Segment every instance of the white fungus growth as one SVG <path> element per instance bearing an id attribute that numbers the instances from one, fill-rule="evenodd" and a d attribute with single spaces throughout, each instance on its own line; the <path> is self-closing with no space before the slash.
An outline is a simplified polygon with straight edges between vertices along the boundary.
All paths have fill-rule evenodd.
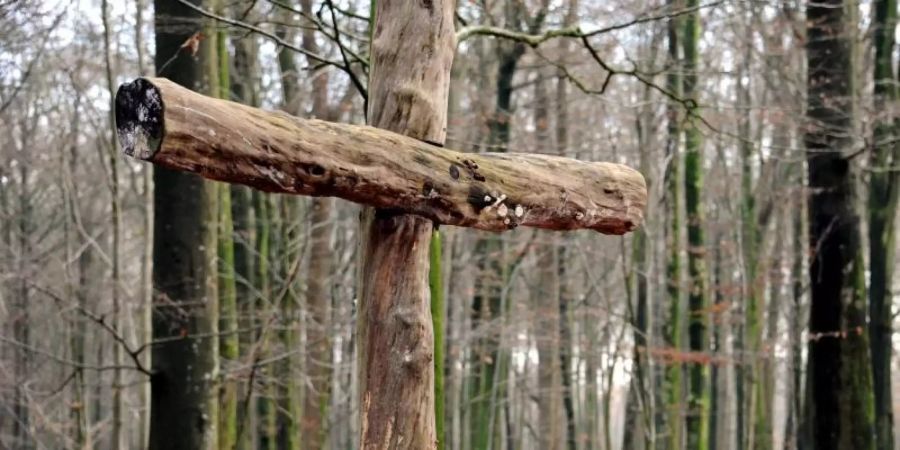
<path id="1" fill-rule="evenodd" d="M 516 217 L 522 217 L 524 214 L 524 208 L 520 205 L 516 205 L 514 212 Z"/>
<path id="2" fill-rule="evenodd" d="M 507 215 L 508 211 L 508 207 L 504 204 L 500 204 L 498 208 L 497 212 L 500 217 L 504 217 Z M 508 218 L 507 221 L 508 223 Z"/>

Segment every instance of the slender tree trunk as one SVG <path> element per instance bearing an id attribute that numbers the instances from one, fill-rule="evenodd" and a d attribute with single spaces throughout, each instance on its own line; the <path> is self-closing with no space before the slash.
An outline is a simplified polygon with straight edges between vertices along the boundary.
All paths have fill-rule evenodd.
<path id="1" fill-rule="evenodd" d="M 28 157 L 23 155 L 22 162 L 18 165 L 19 187 L 16 235 L 18 243 L 16 266 L 16 287 L 13 295 L 12 320 L 12 329 L 13 339 L 24 347 L 14 349 L 13 372 L 13 385 L 14 395 L 12 407 L 13 441 L 18 449 L 29 450 L 35 447 L 31 417 L 31 404 L 26 389 L 32 375 L 30 354 L 26 347 L 31 345 L 30 319 L 31 315 L 31 291 L 29 284 L 33 250 L 31 240 L 34 229 L 33 216 L 32 192 L 29 180 L 31 172 L 30 168 L 31 162 Z M 29 147 L 23 145 L 20 152 Z"/>
<path id="2" fill-rule="evenodd" d="M 221 335 L 219 341 L 219 351 L 223 368 L 232 368 L 238 364 L 240 345 L 238 331 L 238 323 L 239 311 L 237 301 L 236 269 L 233 214 L 231 187 L 226 184 L 220 184 L 218 194 L 219 201 L 218 222 L 219 226 L 218 247 L 219 327 Z M 221 381 L 219 413 L 219 448 L 231 450 L 237 446 L 237 413 L 239 390 L 238 381 L 230 374 L 226 374 Z M 218 88 L 217 97 L 229 99 L 231 90 L 229 53 L 227 33 L 222 29 L 216 33 L 216 50 L 218 61 Z M 223 14 L 221 6 L 216 13 Z"/>
<path id="3" fill-rule="evenodd" d="M 442 450 L 446 448 L 445 427 L 445 401 L 444 388 L 445 384 L 444 345 L 444 320 L 446 310 L 444 300 L 442 245 L 441 233 L 435 228 L 432 234 L 429 259 L 429 287 L 431 302 L 432 323 L 434 332 L 434 375 L 435 418 L 436 446 L 437 450 Z"/>
<path id="4" fill-rule="evenodd" d="M 277 273 L 276 259 L 278 254 L 278 211 L 274 195 L 254 191 L 253 195 L 257 214 L 257 249 L 258 289 L 260 293 L 255 308 L 256 341 L 254 347 L 257 354 L 256 359 L 260 361 L 267 358 L 271 350 L 268 340 L 268 333 L 271 333 L 277 306 L 274 302 L 276 289 L 273 274 Z M 255 448 L 266 450 L 274 450 L 277 444 L 276 439 L 277 416 L 273 378 L 274 373 L 271 363 L 253 368 L 256 372 L 254 378 L 259 380 L 259 392 L 256 398 L 256 423 L 251 424 L 256 434 Z"/>
<path id="5" fill-rule="evenodd" d="M 869 252 L 870 274 L 869 309 L 870 326 L 869 333 L 873 373 L 873 389 L 875 404 L 876 449 L 887 450 L 894 448 L 893 394 L 892 387 L 891 364 L 893 352 L 893 314 L 891 289 L 895 263 L 895 223 L 898 200 L 898 160 L 896 143 L 892 142 L 896 138 L 897 118 L 892 105 L 897 101 L 898 95 L 892 60 L 895 48 L 894 32 L 897 24 L 897 0 L 880 0 L 875 2 L 874 38 L 872 42 L 875 51 L 874 86 L 876 121 L 872 140 L 875 146 L 870 162 L 872 169 L 869 180 Z"/>
<path id="6" fill-rule="evenodd" d="M 650 254 L 652 250 L 648 245 L 648 231 L 643 227 L 633 233 L 632 244 L 632 262 L 628 281 L 631 294 L 629 309 L 633 330 L 634 351 L 632 356 L 634 373 L 630 387 L 632 392 L 626 405 L 626 442 L 632 442 L 632 446 L 649 450 L 655 449 L 655 426 L 654 419 L 655 411 L 651 360 L 648 356 L 650 348 L 652 329 L 649 297 L 651 285 L 648 276 L 650 272 Z M 652 145 L 647 134 L 653 119 L 653 111 L 648 107 L 643 109 L 635 121 L 640 151 L 640 169 L 643 174 L 649 174 L 651 167 L 650 155 L 648 149 Z M 651 105 L 651 88 L 645 87 L 643 97 L 645 104 Z M 649 187 L 651 183 L 650 178 L 645 178 Z"/>
<path id="7" fill-rule="evenodd" d="M 142 215 L 144 235 L 142 241 L 140 298 L 141 312 L 141 343 L 150 343 L 153 338 L 152 322 L 153 308 L 152 264 L 153 258 L 153 165 L 145 165 L 142 169 L 141 175 L 142 193 Z M 142 76 L 148 74 L 145 64 L 144 21 L 145 0 L 136 0 L 135 11 L 135 46 L 137 50 L 137 59 L 138 71 Z M 151 383 L 145 381 L 141 386 L 141 400 L 140 429 L 138 443 L 143 449 L 149 445 L 151 394 Z M 153 351 L 144 351 L 141 356 L 141 360 L 144 367 L 152 367 L 151 355 Z"/>
<path id="8" fill-rule="evenodd" d="M 758 272 L 761 239 L 758 225 L 756 204 L 754 192 L 753 165 L 756 150 L 751 133 L 751 120 L 752 110 L 750 81 L 752 72 L 751 65 L 753 50 L 752 42 L 755 35 L 752 27 L 748 25 L 746 42 L 743 51 L 742 77 L 747 79 L 738 85 L 738 100 L 744 112 L 739 125 L 739 133 L 741 137 L 741 232 L 743 276 L 744 281 L 743 296 L 745 303 L 745 337 L 742 341 L 748 353 L 748 367 L 740 366 L 736 369 L 742 380 L 742 397 L 745 401 L 738 405 L 742 412 L 738 426 L 743 430 L 741 444 L 749 449 L 763 450 L 761 446 L 765 441 L 759 437 L 769 434 L 763 425 L 765 417 L 760 417 L 760 412 L 764 410 L 761 404 L 760 378 L 762 374 L 761 365 L 762 323 L 763 309 L 759 302 L 763 297 L 763 287 Z"/>
<path id="9" fill-rule="evenodd" d="M 539 430 L 540 448 L 548 450 L 560 450 L 563 442 L 561 399 L 559 395 L 561 385 L 559 328 L 560 324 L 559 308 L 560 302 L 559 294 L 560 284 L 557 254 L 557 241 L 553 234 L 541 234 L 545 245 L 540 251 L 537 263 L 539 283 L 534 291 L 536 311 L 534 328 L 538 358 L 538 408 L 540 412 L 540 426 Z M 542 150 L 549 146 L 549 100 L 542 72 L 538 71 L 534 86 L 535 98 L 534 124 L 538 148 Z"/>
<path id="10" fill-rule="evenodd" d="M 310 241 L 310 261 L 308 283 L 306 295 L 307 323 L 306 328 L 308 361 L 305 365 L 310 384 L 304 395 L 301 421 L 304 448 L 316 450 L 326 447 L 328 409 L 331 395 L 330 383 L 332 376 L 332 333 L 330 320 L 331 288 L 334 264 L 333 260 L 332 237 L 334 228 L 332 214 L 334 200 L 323 197 L 316 197 L 311 200 Z M 312 81 L 312 116 L 328 120 L 337 120 L 338 106 L 330 107 L 328 103 L 329 75 L 325 70 L 316 74 Z M 308 29 L 303 32 L 302 47 L 311 53 L 319 54 L 320 50 L 312 30 Z M 310 16 L 314 14 L 312 0 L 301 0 L 301 8 Z"/>
<path id="11" fill-rule="evenodd" d="M 567 248 L 571 241 L 565 237 L 561 237 L 561 244 L 557 250 L 559 290 L 559 324 L 560 336 L 559 349 L 560 369 L 562 384 L 562 397 L 564 412 L 566 450 L 576 450 L 578 445 L 577 420 L 575 413 L 572 374 L 572 355 L 574 348 L 570 318 L 570 306 L 573 296 L 567 280 L 568 253 Z M 562 69 L 558 69 L 556 75 L 556 145 L 560 156 L 569 156 L 570 151 L 569 146 L 568 80 Z M 569 0 L 568 9 L 562 26 L 571 26 L 576 23 L 579 5 L 579 0 Z M 560 40 L 560 58 L 564 59 L 570 54 L 570 40 Z"/>
<path id="12" fill-rule="evenodd" d="M 804 319 L 803 315 L 804 279 L 804 262 L 807 257 L 804 242 L 804 219 L 806 212 L 806 203 L 803 195 L 796 195 L 792 203 L 793 209 L 792 219 L 793 239 L 791 278 L 792 305 L 790 341 L 791 353 L 791 395 L 787 397 L 790 405 L 785 435 L 785 450 L 802 450 L 801 419 L 803 412 L 803 378 L 803 345 L 802 334 Z M 797 164 L 798 173 L 795 184 L 803 187 L 805 178 L 802 173 L 803 166 L 802 162 Z"/>
<path id="13" fill-rule="evenodd" d="M 111 33 L 109 23 L 109 6 L 108 1 L 104 0 L 101 5 L 101 15 L 104 33 L 104 50 L 106 70 L 106 83 L 110 98 L 109 123 L 110 134 L 108 138 L 108 162 L 110 170 L 110 177 L 108 181 L 111 199 L 111 246 L 110 250 L 111 280 L 111 298 L 113 314 L 113 326 L 120 334 L 123 330 L 120 291 L 120 267 L 119 260 L 120 236 L 120 209 L 118 187 L 119 182 L 118 169 L 119 156 L 116 146 L 114 107 L 115 87 L 113 78 Z M 111 448 L 115 450 L 127 446 L 125 432 L 123 428 L 124 402 L 123 396 L 124 382 L 122 370 L 117 368 L 113 372 L 113 414 Z M 118 367 L 124 366 L 124 350 L 118 342 L 114 347 L 114 364 Z"/>
<path id="14" fill-rule="evenodd" d="M 314 417 L 307 416 L 303 403 L 311 397 L 315 398 L 322 386 L 321 381 L 310 389 L 303 389 L 307 384 L 301 381 L 308 376 L 312 381 L 320 379 L 312 374 L 324 365 L 325 361 L 317 360 L 321 323 L 310 317 L 306 324 L 306 342 L 308 361 L 301 361 L 301 356 L 291 353 L 278 365 L 277 378 L 283 381 L 276 384 L 283 386 L 278 397 L 277 431 L 278 435 L 278 448 L 297 449 L 303 441 L 305 448 L 318 449 L 322 447 L 322 438 L 325 434 L 322 407 L 316 408 Z M 293 51 L 283 47 L 278 55 L 279 68 L 282 90 L 282 108 L 294 115 L 301 115 L 301 99 L 298 93 L 300 86 L 299 73 Z M 301 345 L 300 325 L 306 316 L 300 297 L 293 293 L 297 290 L 292 287 L 287 287 L 290 294 L 278 312 L 285 318 L 285 327 L 281 334 L 283 351 L 290 352 Z M 297 245 L 301 224 L 299 212 L 299 198 L 283 198 L 283 223 L 287 233 L 277 233 L 288 238 L 280 253 L 274 253 L 277 261 L 287 260 L 291 261 L 298 257 L 293 250 Z M 280 38 L 290 41 L 294 38 L 287 26 L 293 22 L 292 14 L 282 8 L 280 16 L 285 25 L 279 26 L 276 32 Z M 308 287 L 319 282 L 315 277 L 323 275 L 309 273 Z M 314 92 L 314 96 L 327 95 L 327 86 L 320 87 L 321 92 Z M 319 255 L 311 254 L 311 266 Z M 307 294 L 307 311 L 310 298 Z M 304 45 L 308 44 L 304 35 Z"/>
<path id="15" fill-rule="evenodd" d="M 255 341 L 256 304 L 259 300 L 257 261 L 257 226 L 258 216 L 255 210 L 254 193 L 249 187 L 238 185 L 231 185 L 232 212 L 234 245 L 234 273 L 236 280 L 236 290 L 237 308 L 239 316 L 238 324 L 241 330 L 239 337 L 239 355 L 249 355 Z M 257 107 L 259 101 L 255 81 L 258 72 L 256 43 L 251 37 L 235 41 L 234 71 L 229 78 L 232 84 L 231 93 L 234 99 L 241 103 Z M 239 391 L 241 400 L 238 404 L 237 411 L 236 431 L 237 447 L 241 449 L 250 449 L 255 441 L 256 410 L 248 400 L 253 397 L 253 386 L 242 381 Z"/>
<path id="16" fill-rule="evenodd" d="M 665 333 L 666 343 L 670 351 L 676 354 L 682 350 L 683 309 L 681 287 L 681 254 L 682 250 L 680 210 L 682 192 L 681 185 L 682 178 L 679 148 L 681 144 L 680 106 L 671 101 L 667 106 L 668 122 L 667 153 L 668 165 L 666 196 L 666 218 L 668 222 L 666 229 L 667 258 L 666 275 L 669 315 Z M 682 447 L 683 425 L 684 421 L 682 416 L 683 402 L 682 388 L 683 368 L 675 357 L 666 362 L 665 378 L 667 421 L 666 419 L 668 448 L 677 449 Z M 670 17 L 668 27 L 668 60 L 671 67 L 667 79 L 667 89 L 680 96 L 682 91 L 682 74 L 680 52 L 681 47 L 682 19 Z M 676 5 L 675 0 L 669 0 L 670 9 Z"/>
<path id="17" fill-rule="evenodd" d="M 67 214 L 64 231 L 66 235 L 66 261 L 72 261 L 74 248 L 71 243 L 78 218 L 79 203 L 77 194 L 78 190 L 75 182 L 79 159 L 77 138 L 73 138 L 71 146 L 65 162 L 67 171 L 63 177 L 66 188 L 66 200 Z M 85 371 L 77 368 L 73 382 L 72 433 L 72 437 L 77 449 L 90 448 L 91 444 L 88 424 L 87 391 Z M 67 276 L 70 284 L 74 284 L 74 289 L 70 289 L 69 294 L 74 298 L 79 310 L 84 310 L 88 296 L 86 291 L 88 278 L 87 269 L 90 265 L 92 250 L 90 246 L 80 247 L 77 259 L 78 281 L 72 280 L 71 270 L 67 264 Z M 71 328 L 70 345 L 71 359 L 81 366 L 87 364 L 86 356 L 87 330 L 85 319 L 79 314 L 73 319 L 75 323 Z M 79 112 L 82 99 L 81 93 L 77 91 L 74 106 L 72 137 L 78 137 L 80 132 L 81 116 Z M 7 214 L 12 215 L 8 210 L 7 189 L 0 193 L 0 210 Z M 11 245 L 11 236 L 3 229 L 6 247 Z M 0 286 L 1 291 L 4 286 Z"/>
<path id="18" fill-rule="evenodd" d="M 855 96 L 853 43 L 857 7 L 854 1 L 827 0 L 807 5 L 808 111 L 805 138 L 810 192 L 809 215 L 809 251 L 812 256 L 810 271 L 811 307 L 810 311 L 808 373 L 808 402 L 805 414 L 808 436 L 815 450 L 846 449 L 865 450 L 874 449 L 874 414 L 871 363 L 869 359 L 866 324 L 866 302 L 859 216 L 854 207 L 856 171 L 847 155 L 853 150 L 852 134 Z"/>
<path id="19" fill-rule="evenodd" d="M 706 355 L 709 351 L 709 321 L 704 231 L 705 213 L 702 196 L 703 184 L 703 164 L 702 137 L 696 123 L 690 121 L 685 130 L 685 190 L 688 238 L 689 310 L 689 349 L 699 355 Z M 709 384 L 710 369 L 708 363 L 702 362 L 705 357 L 689 366 L 690 389 L 686 424 L 688 449 L 704 450 L 708 447 L 709 427 Z M 696 87 L 699 56 L 700 20 L 699 11 L 685 14 L 684 24 L 685 30 L 682 43 L 684 61 L 683 96 L 698 102 L 699 91 Z M 686 7 L 695 9 L 699 4 L 699 0 L 687 0 Z"/>

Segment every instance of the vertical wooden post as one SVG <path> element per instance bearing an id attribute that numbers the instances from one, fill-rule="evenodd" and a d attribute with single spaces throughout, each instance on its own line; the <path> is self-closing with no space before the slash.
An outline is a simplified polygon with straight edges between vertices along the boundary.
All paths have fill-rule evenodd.
<path id="1" fill-rule="evenodd" d="M 358 335 L 360 339 L 359 363 L 360 397 L 360 447 L 364 449 L 434 449 L 436 440 L 434 411 L 433 333 L 430 315 L 428 280 L 429 243 L 433 227 L 431 221 L 420 217 L 366 208 L 361 217 L 362 249 L 359 297 Z M 368 118 L 371 125 L 442 146 L 446 133 L 446 119 L 451 65 L 455 49 L 452 0 L 428 0 L 421 2 L 382 0 L 376 2 L 373 23 Z"/>

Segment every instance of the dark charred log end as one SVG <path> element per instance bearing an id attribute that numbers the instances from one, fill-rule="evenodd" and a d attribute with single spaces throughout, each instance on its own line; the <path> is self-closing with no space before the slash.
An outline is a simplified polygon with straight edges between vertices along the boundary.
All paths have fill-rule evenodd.
<path id="1" fill-rule="evenodd" d="M 159 89 L 149 81 L 141 77 L 131 82 L 121 85 L 116 95 L 115 102 L 115 114 L 117 134 L 123 153 L 129 156 L 144 160 L 151 160 L 160 148 L 164 134 L 164 106 Z"/>
<path id="2" fill-rule="evenodd" d="M 449 173 L 452 179 L 457 180 L 458 180 L 460 175 L 459 168 L 460 167 L 455 164 L 451 163 L 451 164 L 449 168 Z"/>

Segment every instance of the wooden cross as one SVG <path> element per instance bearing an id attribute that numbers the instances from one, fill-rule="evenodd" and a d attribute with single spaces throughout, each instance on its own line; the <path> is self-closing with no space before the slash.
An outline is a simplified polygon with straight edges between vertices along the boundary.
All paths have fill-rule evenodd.
<path id="1" fill-rule="evenodd" d="M 200 95 L 162 78 L 141 78 L 121 86 L 116 97 L 116 129 L 125 154 L 168 168 L 192 172 L 210 179 L 247 185 L 268 192 L 337 197 L 365 205 L 361 221 L 362 246 L 358 314 L 361 448 L 434 449 L 433 339 L 427 279 L 429 241 L 434 223 L 501 231 L 526 226 L 555 230 L 591 229 L 608 234 L 625 234 L 641 224 L 647 195 L 644 177 L 626 166 L 533 154 L 499 153 L 471 154 L 442 148 L 446 132 L 446 114 L 451 64 L 455 50 L 452 0 L 377 1 L 372 42 L 368 118 L 373 127 L 309 120 Z"/>

